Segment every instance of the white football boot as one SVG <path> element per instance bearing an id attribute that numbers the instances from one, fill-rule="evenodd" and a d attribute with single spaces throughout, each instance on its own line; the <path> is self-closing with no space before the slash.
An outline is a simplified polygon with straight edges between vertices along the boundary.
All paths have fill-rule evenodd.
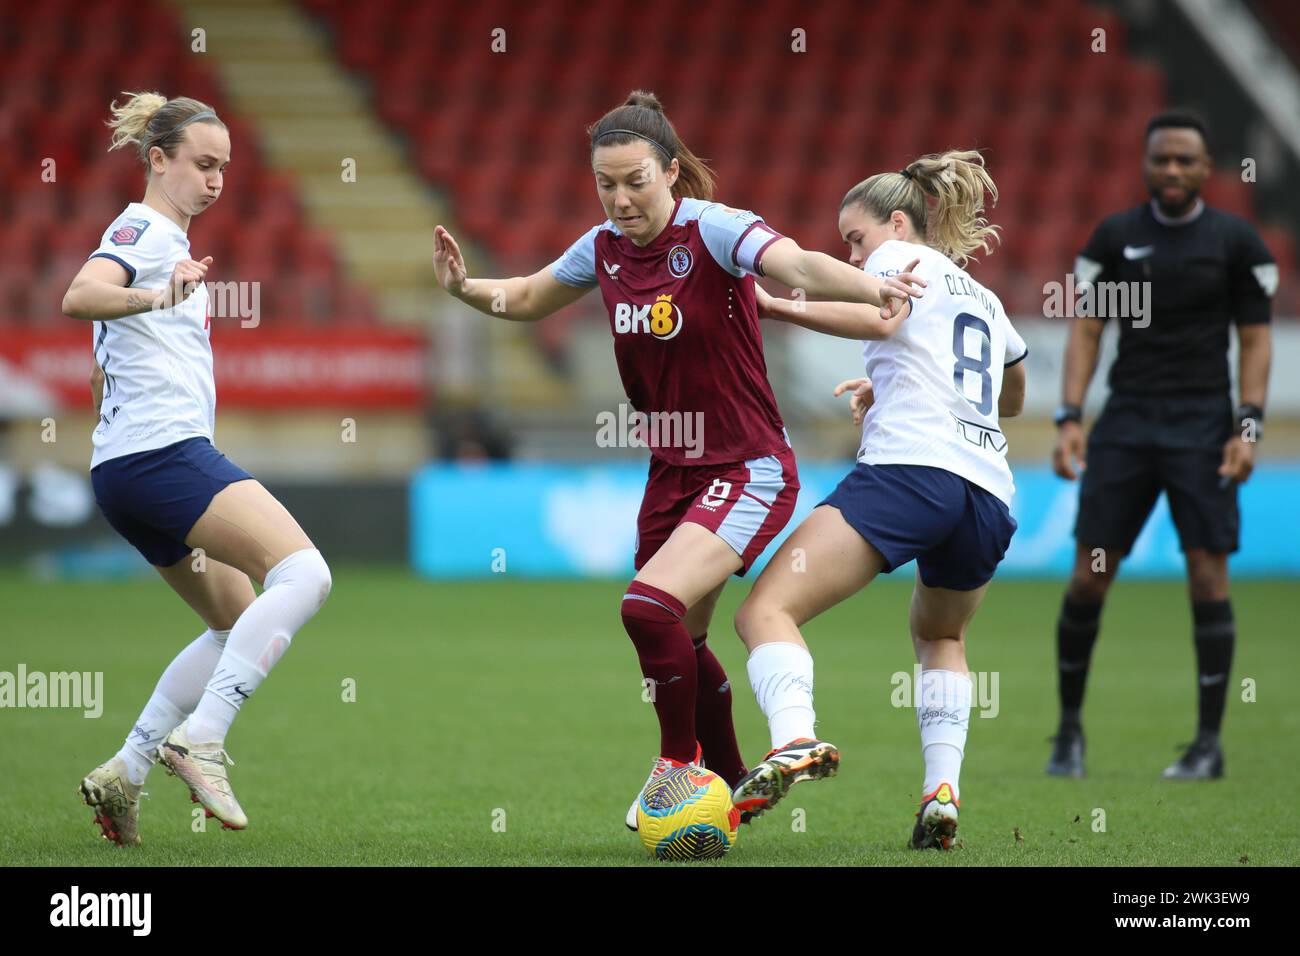
<path id="1" fill-rule="evenodd" d="M 193 801 L 202 804 L 208 816 L 217 818 L 225 828 L 239 830 L 247 827 L 248 820 L 232 791 L 225 763 L 235 764 L 223 748 L 192 742 L 188 735 L 188 719 L 170 733 L 159 748 L 159 759 L 169 773 L 176 775 L 190 787 Z"/>
<path id="2" fill-rule="evenodd" d="M 130 783 L 125 762 L 115 755 L 108 761 L 91 771 L 80 784 L 79 791 L 85 804 L 95 810 L 95 821 L 101 828 L 103 838 L 122 846 L 139 845 L 138 825 L 139 815 L 139 799 L 143 788 Z"/>

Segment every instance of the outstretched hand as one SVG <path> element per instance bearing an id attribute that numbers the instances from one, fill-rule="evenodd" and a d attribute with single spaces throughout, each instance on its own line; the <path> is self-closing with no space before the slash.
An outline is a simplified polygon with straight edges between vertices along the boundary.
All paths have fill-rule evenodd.
<path id="1" fill-rule="evenodd" d="M 459 297 L 463 291 L 468 276 L 463 256 L 456 241 L 449 231 L 439 224 L 435 229 L 435 246 L 433 262 L 437 281 L 449 294 Z"/>
<path id="2" fill-rule="evenodd" d="M 882 302 L 879 312 L 882 318 L 889 319 L 900 313 L 912 297 L 920 298 L 923 294 L 920 290 L 926 287 L 927 283 L 912 272 L 920 262 L 919 258 L 913 260 L 904 271 L 896 275 L 885 278 L 880 291 Z"/>
<path id="3" fill-rule="evenodd" d="M 170 279 L 160 298 L 155 303 L 154 307 L 164 309 L 171 308 L 185 301 L 206 278 L 206 274 L 213 261 L 212 255 L 199 260 L 185 259 L 177 263 Z"/>
<path id="4" fill-rule="evenodd" d="M 869 378 L 865 377 L 842 382 L 836 386 L 833 394 L 836 398 L 847 391 L 851 391 L 849 405 L 855 425 L 861 425 L 867 411 L 874 402 L 874 393 L 872 384 Z"/>

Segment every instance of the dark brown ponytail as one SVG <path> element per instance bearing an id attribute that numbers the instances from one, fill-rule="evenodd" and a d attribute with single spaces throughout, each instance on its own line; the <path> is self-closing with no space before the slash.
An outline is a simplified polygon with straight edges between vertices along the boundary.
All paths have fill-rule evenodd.
<path id="1" fill-rule="evenodd" d="M 712 200 L 716 178 L 706 163 L 691 152 L 681 141 L 654 93 L 635 89 L 628 97 L 624 104 L 610 111 L 588 129 L 593 154 L 597 145 L 624 145 L 640 140 L 649 142 L 658 159 L 661 170 L 666 171 L 673 158 L 678 159 L 679 175 L 672 189 L 673 197 Z"/>

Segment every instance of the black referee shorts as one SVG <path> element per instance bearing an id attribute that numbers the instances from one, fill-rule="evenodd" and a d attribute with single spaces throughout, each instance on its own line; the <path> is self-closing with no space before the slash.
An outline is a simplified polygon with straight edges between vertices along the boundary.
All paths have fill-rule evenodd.
<path id="1" fill-rule="evenodd" d="M 1214 553 L 1232 553 L 1239 549 L 1239 516 L 1237 486 L 1233 482 L 1225 488 L 1217 471 L 1222 461 L 1222 447 L 1167 449 L 1090 442 L 1081 483 L 1078 513 L 1075 528 L 1076 541 L 1087 548 L 1102 547 L 1127 556 L 1163 490 L 1167 496 L 1171 513 L 1183 552 L 1200 547 Z"/>

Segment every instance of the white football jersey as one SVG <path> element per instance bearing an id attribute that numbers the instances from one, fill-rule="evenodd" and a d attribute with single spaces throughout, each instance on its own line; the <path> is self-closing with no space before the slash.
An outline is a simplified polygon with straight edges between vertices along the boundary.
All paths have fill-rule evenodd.
<path id="1" fill-rule="evenodd" d="M 1004 369 L 1026 358 L 1027 346 L 1009 322 L 1000 300 L 939 251 L 925 245 L 889 240 L 876 249 L 863 266 L 866 272 L 882 278 L 901 273 L 914 258 L 921 261 L 913 272 L 928 283 L 921 298 L 912 300 L 912 311 L 890 339 L 864 342 L 866 373 L 873 383 L 874 401 L 865 418 L 858 461 L 870 464 L 911 464 L 941 468 L 961 476 L 1009 504 L 1015 488 L 1006 459 L 1007 442 L 998 425 L 998 403 Z"/>
<path id="2" fill-rule="evenodd" d="M 184 302 L 172 308 L 94 323 L 94 355 L 105 376 L 100 419 L 93 435 L 92 468 L 106 460 L 163 447 L 190 437 L 214 438 L 215 390 L 209 334 L 209 295 L 203 282 Z M 178 261 L 191 257 L 188 236 L 171 219 L 141 203 L 131 203 L 104 233 L 98 249 L 91 256 L 111 259 L 128 270 L 128 287 L 157 291 L 165 288 Z"/>

